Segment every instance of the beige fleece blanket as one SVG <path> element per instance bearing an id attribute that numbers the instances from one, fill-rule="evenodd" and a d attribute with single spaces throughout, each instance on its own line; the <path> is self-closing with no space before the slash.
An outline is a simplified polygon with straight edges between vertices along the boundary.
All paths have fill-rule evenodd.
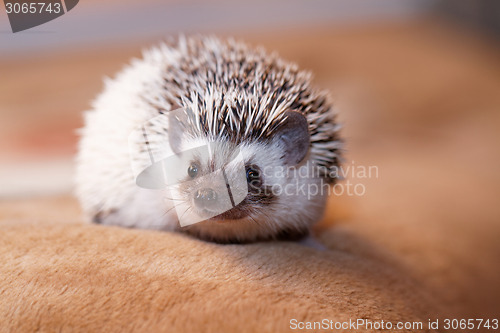
<path id="1" fill-rule="evenodd" d="M 72 198 L 53 198 L 28 201 L 11 201 L 0 204 L 0 332 L 100 331 L 105 332 L 286 332 L 310 322 L 346 323 L 362 319 L 368 322 L 422 322 L 425 331 L 429 319 L 465 315 L 476 315 L 473 299 L 464 297 L 473 290 L 466 282 L 471 277 L 464 273 L 464 258 L 452 258 L 450 253 L 426 258 L 415 249 L 423 245 L 415 240 L 410 244 L 404 230 L 398 231 L 403 240 L 400 250 L 409 252 L 400 257 L 376 245 L 347 224 L 331 226 L 325 223 L 317 231 L 319 241 L 328 248 L 321 251 L 294 242 L 272 242 L 247 245 L 219 245 L 201 241 L 179 234 L 90 225 L 79 222 L 77 204 Z M 478 314 L 488 315 L 487 310 L 498 310 L 484 303 Z M 335 218 L 349 214 L 334 205 L 330 208 L 338 212 Z M 355 330 L 351 327 L 344 331 L 376 331 L 362 327 Z M 480 277 L 491 270 L 475 271 Z M 447 264 L 459 266 L 449 270 Z M 391 331 L 418 331 L 413 329 Z"/>
<path id="2" fill-rule="evenodd" d="M 158 331 L 257 332 L 275 332 L 288 331 L 294 322 L 330 320 L 347 321 L 362 318 L 373 320 L 427 320 L 429 300 L 419 285 L 401 268 L 384 261 L 375 253 L 341 248 L 342 241 L 325 251 L 319 251 L 293 242 L 273 242 L 248 245 L 218 245 L 197 240 L 178 234 L 124 229 L 64 222 L 59 215 L 59 222 L 45 222 L 43 215 L 38 223 L 6 218 L 1 222 L 0 247 L 0 313 L 1 331 L 92 331 L 115 332 L 133 331 L 146 332 Z M 61 205 L 74 205 L 67 199 L 39 201 L 36 211 L 49 210 L 48 215 L 58 215 L 50 210 Z M 333 230 L 332 238 L 342 237 Z"/>

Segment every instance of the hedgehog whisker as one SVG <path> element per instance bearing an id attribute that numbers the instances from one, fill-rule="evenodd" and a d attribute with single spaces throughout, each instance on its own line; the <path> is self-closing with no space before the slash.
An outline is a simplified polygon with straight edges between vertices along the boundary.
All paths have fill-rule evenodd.
<path id="1" fill-rule="evenodd" d="M 189 206 L 187 208 L 182 214 L 179 218 L 180 221 L 184 215 L 193 207 Z"/>
<path id="2" fill-rule="evenodd" d="M 247 216 L 255 222 L 253 223 L 256 223 L 260 228 L 262 225 L 262 224 L 256 220 L 250 215 Z"/>
<path id="3" fill-rule="evenodd" d="M 163 196 L 165 197 L 162 198 L 172 201 L 184 202 L 186 200 L 175 198 L 171 198 Z"/>
<path id="4" fill-rule="evenodd" d="M 162 217 L 166 216 L 169 212 L 176 208 L 175 204 L 172 208 L 171 206 L 168 210 L 166 210 L 162 216 Z"/>

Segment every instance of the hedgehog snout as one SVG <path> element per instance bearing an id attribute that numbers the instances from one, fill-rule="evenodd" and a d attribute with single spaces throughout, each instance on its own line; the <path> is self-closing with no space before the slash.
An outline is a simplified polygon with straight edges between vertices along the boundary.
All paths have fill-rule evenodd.
<path id="1" fill-rule="evenodd" d="M 196 191 L 195 190 L 194 197 L 194 202 L 196 206 L 200 209 L 212 209 L 216 207 L 217 205 L 217 192 L 210 188 L 203 188 Z"/>

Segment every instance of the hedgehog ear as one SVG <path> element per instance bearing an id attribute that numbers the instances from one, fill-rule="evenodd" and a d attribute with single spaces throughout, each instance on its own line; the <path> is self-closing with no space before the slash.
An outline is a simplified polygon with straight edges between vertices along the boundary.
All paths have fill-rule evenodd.
<path id="1" fill-rule="evenodd" d="M 278 142 L 278 144 L 284 148 L 284 155 L 283 157 L 286 164 L 291 165 L 295 165 L 301 162 L 308 153 L 310 144 L 310 137 L 308 129 L 308 123 L 305 117 L 302 113 L 295 111 L 286 111 L 286 117 L 283 123 L 278 126 L 275 137 Z"/>
<path id="2" fill-rule="evenodd" d="M 180 153 L 181 144 L 183 138 L 186 134 L 187 114 L 188 110 L 183 109 L 178 105 L 176 104 L 171 111 L 167 112 L 168 126 L 168 135 L 170 147 L 173 152 L 177 154 Z"/>
<path id="3" fill-rule="evenodd" d="M 168 138 L 170 147 L 172 151 L 177 155 L 180 151 L 181 144 L 183 131 L 182 130 L 182 121 L 180 120 L 175 116 L 169 113 L 168 118 Z"/>

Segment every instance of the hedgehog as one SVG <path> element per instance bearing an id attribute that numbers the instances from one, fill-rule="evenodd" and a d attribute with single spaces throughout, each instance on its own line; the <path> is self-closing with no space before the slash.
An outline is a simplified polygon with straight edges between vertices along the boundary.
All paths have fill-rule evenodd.
<path id="1" fill-rule="evenodd" d="M 297 240 L 307 238 L 313 225 L 322 218 L 331 185 L 337 182 L 343 144 L 339 134 L 340 128 L 328 92 L 313 88 L 311 72 L 300 70 L 296 64 L 283 60 L 277 55 L 232 39 L 222 39 L 212 36 L 180 36 L 144 51 L 141 59 L 135 59 L 112 79 L 106 78 L 103 92 L 93 101 L 91 109 L 84 113 L 84 126 L 80 131 L 76 173 L 76 195 L 88 220 L 98 224 L 182 232 L 204 240 L 222 243 L 243 243 L 276 239 Z"/>

